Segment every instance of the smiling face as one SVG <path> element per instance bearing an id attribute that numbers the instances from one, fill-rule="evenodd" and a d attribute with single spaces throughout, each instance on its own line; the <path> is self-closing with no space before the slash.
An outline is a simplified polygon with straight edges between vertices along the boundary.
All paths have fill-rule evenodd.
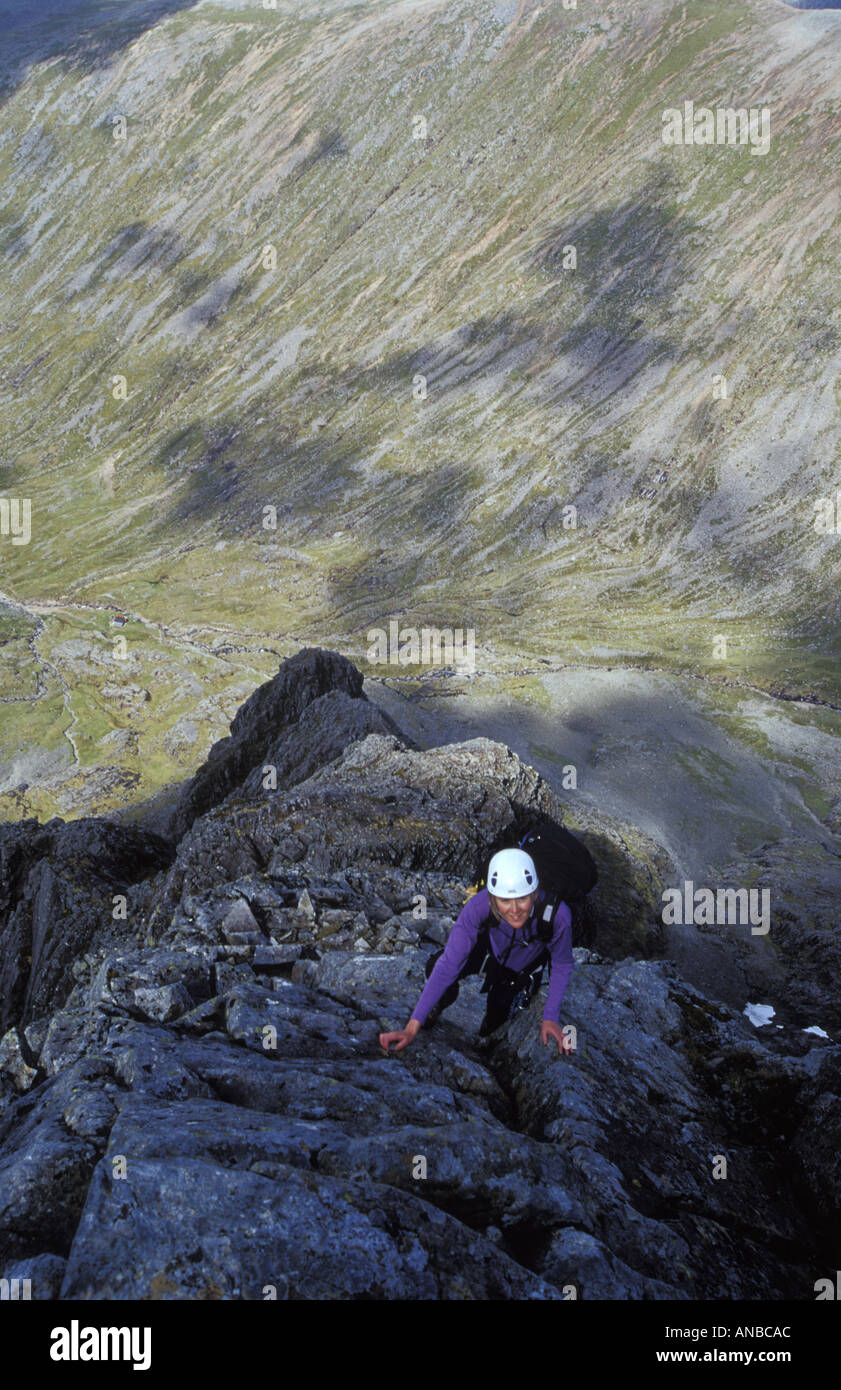
<path id="1" fill-rule="evenodd" d="M 502 919 L 508 923 L 515 930 L 523 927 L 530 917 L 536 894 L 518 898 L 508 898 L 494 897 L 493 900 Z"/>

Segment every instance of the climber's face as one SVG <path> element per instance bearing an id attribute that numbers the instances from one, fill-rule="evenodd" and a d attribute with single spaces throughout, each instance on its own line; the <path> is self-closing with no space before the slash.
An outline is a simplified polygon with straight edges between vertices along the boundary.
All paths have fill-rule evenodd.
<path id="1" fill-rule="evenodd" d="M 535 894 L 518 898 L 504 898 L 496 897 L 495 902 L 501 917 L 514 929 L 522 928 L 529 919 L 535 899 Z"/>

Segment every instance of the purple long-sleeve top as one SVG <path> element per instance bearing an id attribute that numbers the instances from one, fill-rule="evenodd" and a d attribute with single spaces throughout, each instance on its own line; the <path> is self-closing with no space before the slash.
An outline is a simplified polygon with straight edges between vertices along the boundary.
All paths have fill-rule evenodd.
<path id="1" fill-rule="evenodd" d="M 543 1018 L 558 1023 L 560 1006 L 574 967 L 572 952 L 571 911 L 565 902 L 560 902 L 553 919 L 551 941 L 543 942 L 538 935 L 539 915 L 546 901 L 546 894 L 538 888 L 537 900 L 531 916 L 522 927 L 515 930 L 506 923 L 493 920 L 489 930 L 490 945 L 494 955 L 513 971 L 520 971 L 536 961 L 542 951 L 548 947 L 550 962 L 549 988 Z M 443 953 L 433 969 L 411 1017 L 423 1024 L 428 1013 L 458 976 L 477 940 L 479 928 L 491 912 L 488 889 L 482 889 L 467 901 L 453 926 Z"/>

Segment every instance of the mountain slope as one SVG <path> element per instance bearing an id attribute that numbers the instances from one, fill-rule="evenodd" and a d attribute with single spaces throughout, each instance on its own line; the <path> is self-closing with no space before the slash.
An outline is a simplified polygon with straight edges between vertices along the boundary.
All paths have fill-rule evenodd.
<path id="1" fill-rule="evenodd" d="M 840 334 L 833 263 L 837 237 L 841 15 L 796 13 L 778 0 L 662 0 L 641 10 L 629 0 L 571 10 L 530 0 L 434 0 L 298 5 L 282 0 L 274 11 L 247 4 L 138 7 L 130 34 L 78 37 L 46 61 L 14 60 L 0 112 L 3 495 L 32 499 L 30 543 L 1 538 L 4 617 L 4 815 L 59 812 L 138 798 L 192 769 L 254 683 L 306 639 L 364 654 L 369 628 L 402 625 L 474 628 L 481 669 L 501 672 L 536 658 L 639 662 L 841 703 L 837 672 L 839 535 L 815 530 L 815 503 L 838 486 Z M 685 101 L 771 109 L 771 148 L 663 145 L 662 112 Z M 13 762 L 20 745 L 40 748 L 58 782 L 40 791 L 40 765 Z M 110 615 L 128 612 L 126 658 L 115 657 Z M 208 705 L 194 721 L 196 682 Z"/>

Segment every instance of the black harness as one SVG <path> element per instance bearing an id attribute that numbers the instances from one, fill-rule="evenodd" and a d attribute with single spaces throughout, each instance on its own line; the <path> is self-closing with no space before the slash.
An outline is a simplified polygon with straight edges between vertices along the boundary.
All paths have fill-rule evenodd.
<path id="1" fill-rule="evenodd" d="M 546 948 L 537 959 L 519 972 L 507 967 L 507 962 L 514 945 L 519 941 L 532 942 L 538 938 L 546 947 L 553 936 L 553 919 L 561 900 L 548 897 L 539 916 L 536 932 L 526 936 L 512 930 L 510 939 L 501 958 L 496 956 L 491 946 L 489 933 L 492 924 L 502 925 L 490 912 L 478 928 L 477 945 L 483 948 L 479 970 L 485 972 L 485 981 L 481 992 L 486 993 L 492 984 L 498 981 L 516 988 L 527 986 L 531 995 L 539 988 L 549 956 Z"/>

